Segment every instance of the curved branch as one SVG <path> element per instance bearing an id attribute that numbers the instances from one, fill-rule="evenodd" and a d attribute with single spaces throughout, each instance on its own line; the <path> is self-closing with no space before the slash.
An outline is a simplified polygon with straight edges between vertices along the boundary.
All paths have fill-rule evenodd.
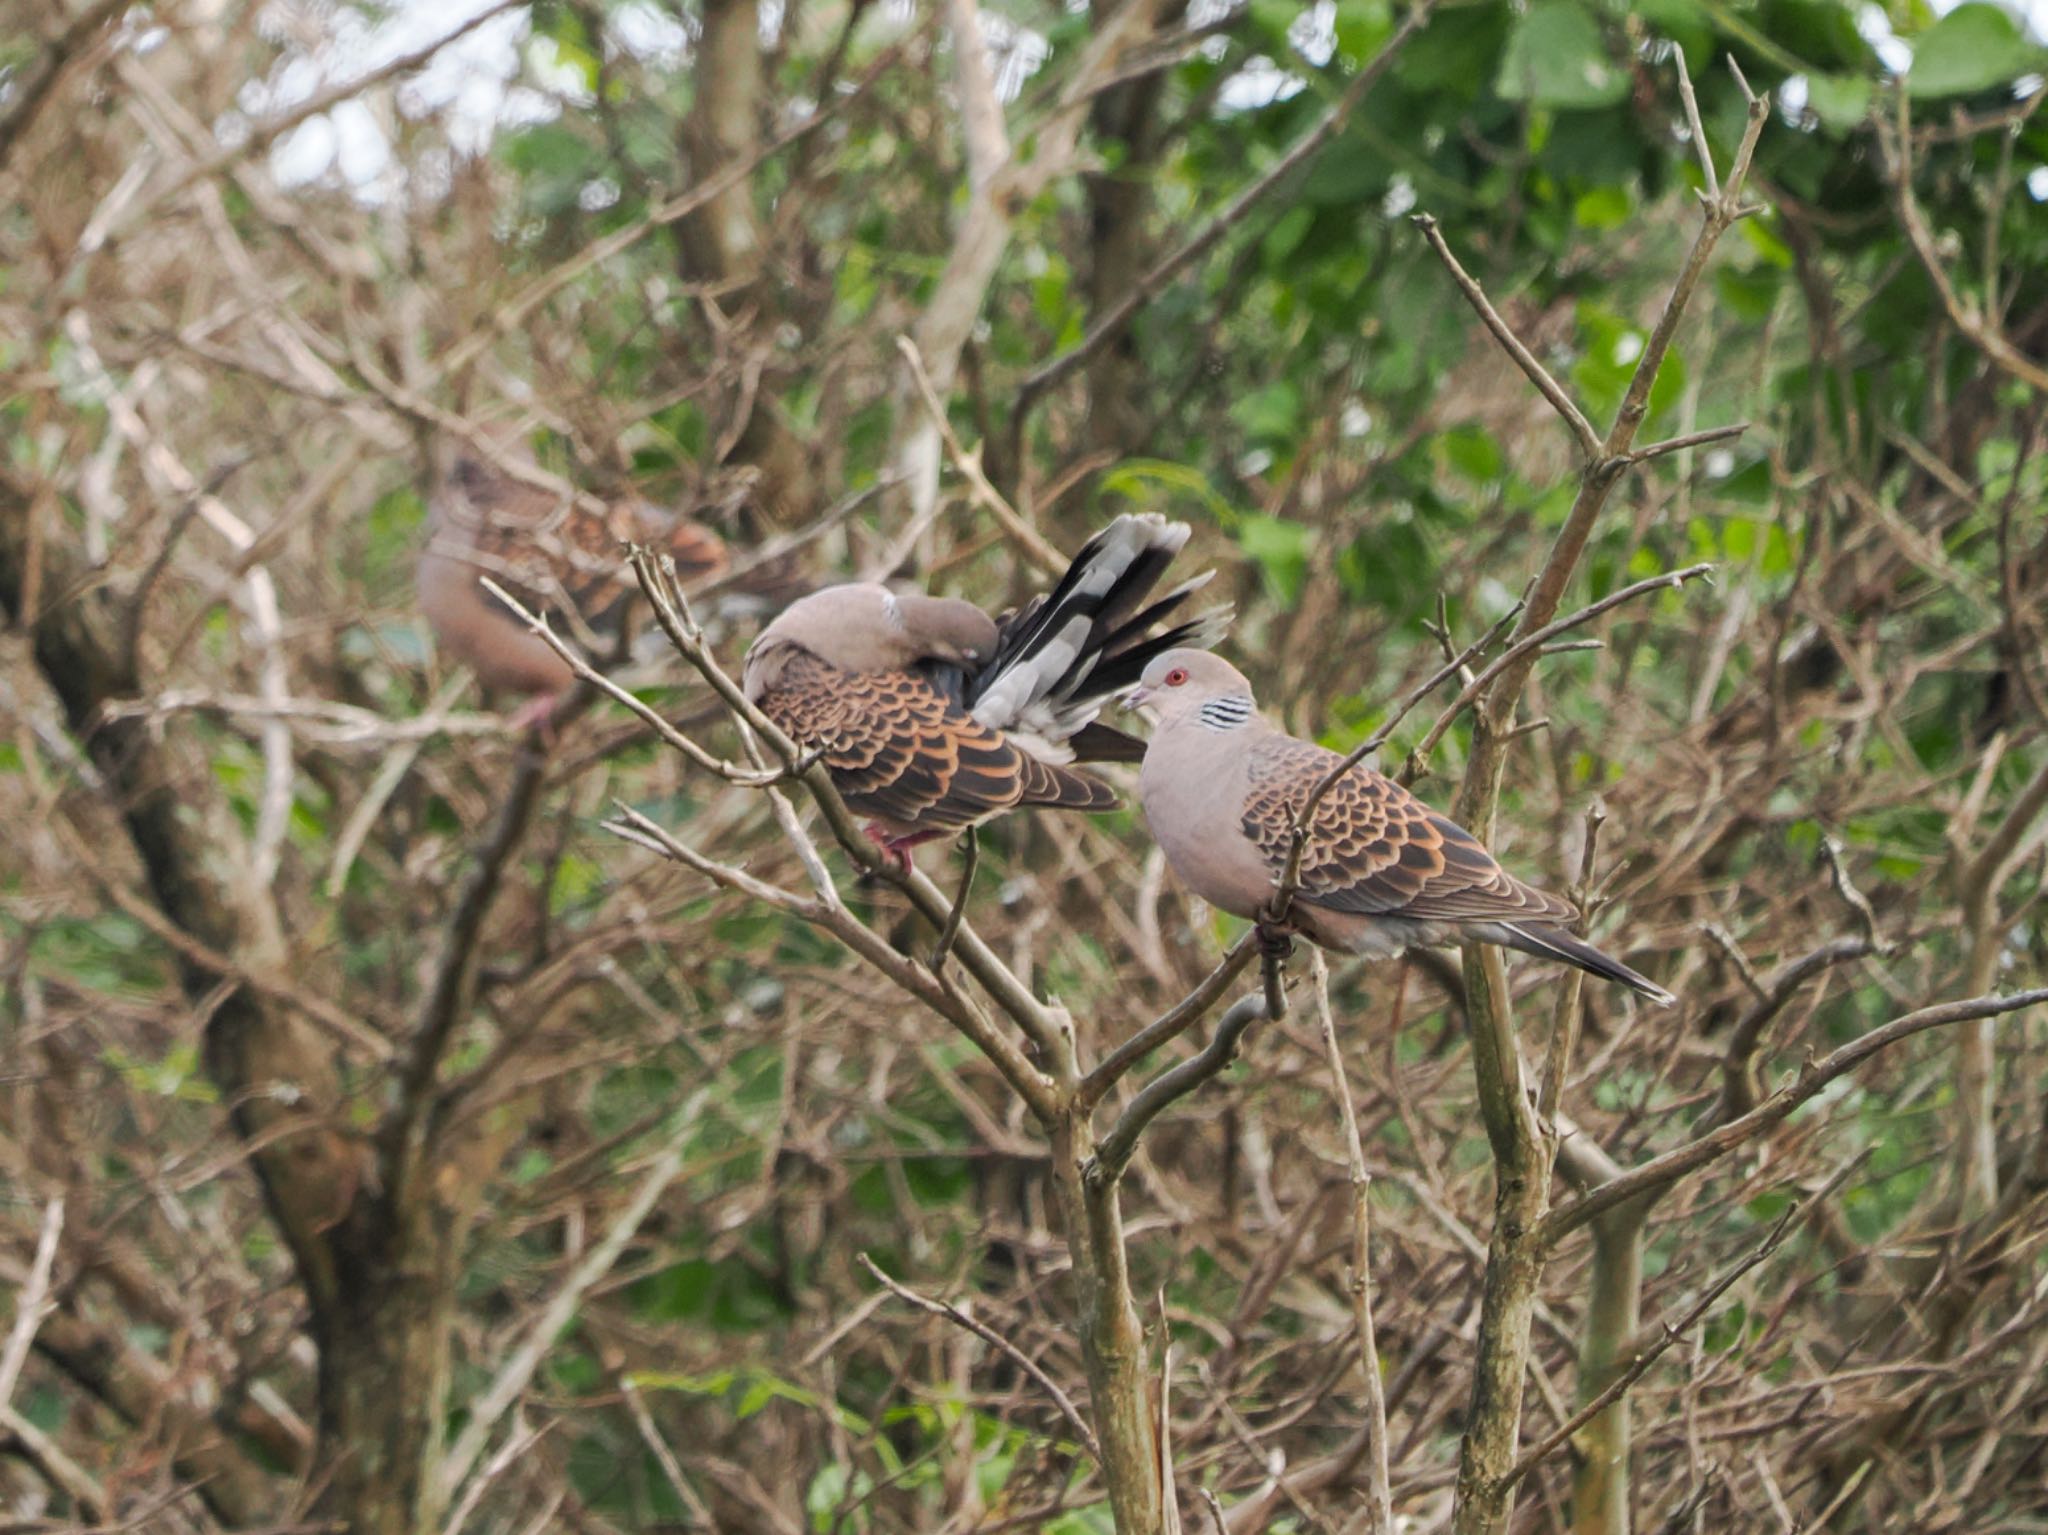
<path id="1" fill-rule="evenodd" d="M 1210 1042 L 1197 1055 L 1165 1071 L 1145 1086 L 1132 1100 L 1087 1163 L 1083 1176 L 1092 1189 L 1116 1182 L 1128 1164 L 1145 1129 L 1165 1109 L 1218 1075 L 1234 1060 L 1242 1038 L 1252 1025 L 1268 1016 L 1264 992 L 1239 999 L 1223 1015 Z"/>
<path id="2" fill-rule="evenodd" d="M 1093 1109 L 1103 1097 L 1141 1058 L 1175 1039 L 1205 1016 L 1253 957 L 1257 944 L 1256 933 L 1246 932 L 1217 965 L 1185 998 L 1156 1020 L 1115 1048 L 1081 1082 L 1076 1093 L 1077 1108 L 1084 1114 Z"/>
<path id="3" fill-rule="evenodd" d="M 1929 1029 L 1996 1016 L 2048 1002 L 2048 987 L 2006 995 L 1990 995 L 1922 1008 L 1866 1034 L 1817 1061 L 1809 1059 L 1795 1078 L 1749 1113 L 1686 1144 L 1638 1166 L 1550 1213 L 1540 1231 L 1545 1244 L 1552 1244 L 1617 1204 L 1663 1187 L 1708 1164 L 1786 1119 L 1797 1107 L 1813 1098 L 1829 1083 L 1900 1040 Z"/>

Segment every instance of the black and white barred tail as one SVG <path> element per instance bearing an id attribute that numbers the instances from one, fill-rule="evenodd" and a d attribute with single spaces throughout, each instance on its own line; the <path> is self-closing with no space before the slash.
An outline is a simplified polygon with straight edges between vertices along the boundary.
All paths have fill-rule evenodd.
<path id="1" fill-rule="evenodd" d="M 997 651 L 968 684 L 966 701 L 978 722 L 1001 730 L 1045 760 L 1141 760 L 1143 742 L 1096 721 L 1103 704 L 1134 687 L 1153 656 L 1177 647 L 1209 648 L 1223 637 L 1232 614 L 1227 607 L 1212 608 L 1152 635 L 1152 626 L 1168 619 L 1214 575 L 1206 571 L 1149 602 L 1151 591 L 1191 535 L 1189 525 L 1151 513 L 1121 515 L 1080 549 L 1054 589 L 1001 620 Z"/>

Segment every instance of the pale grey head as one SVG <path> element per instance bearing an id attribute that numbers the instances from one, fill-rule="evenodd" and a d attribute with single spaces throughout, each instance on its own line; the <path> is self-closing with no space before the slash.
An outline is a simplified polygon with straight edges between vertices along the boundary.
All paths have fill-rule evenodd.
<path id="1" fill-rule="evenodd" d="M 754 698 L 773 685 L 783 656 L 802 649 L 845 671 L 861 673 L 903 670 L 920 661 L 939 661 L 972 667 L 992 656 L 998 640 L 996 624 L 976 606 L 964 600 L 895 593 L 879 583 L 853 583 L 821 589 L 792 604 L 759 634 L 747 653 L 745 691 Z"/>
<path id="2" fill-rule="evenodd" d="M 1232 664 L 1205 650 L 1179 648 L 1162 653 L 1148 664 L 1137 688 L 1125 699 L 1128 707 L 1151 706 L 1161 731 L 1186 722 L 1194 722 L 1212 730 L 1232 730 L 1249 722 L 1255 716 L 1256 706 L 1249 681 Z"/>

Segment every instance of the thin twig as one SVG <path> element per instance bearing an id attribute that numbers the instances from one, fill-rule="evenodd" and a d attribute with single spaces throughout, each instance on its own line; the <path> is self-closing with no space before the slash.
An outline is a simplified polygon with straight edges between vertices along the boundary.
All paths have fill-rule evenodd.
<path id="1" fill-rule="evenodd" d="M 1339 129 L 1395 60 L 1404 45 L 1429 19 L 1433 0 L 1417 0 L 1387 42 L 1311 129 L 1192 236 L 1149 268 L 1106 313 L 1095 321 L 1077 344 L 1034 370 L 1019 387 L 1013 410 L 1019 436 L 1022 422 L 1037 398 L 1068 376 L 1126 328 L 1137 312 L 1151 302 L 1183 269 L 1209 251 L 1281 182 L 1315 154 Z"/>
<path id="2" fill-rule="evenodd" d="M 1267 1015 L 1268 1002 L 1263 992 L 1239 999 L 1223 1014 L 1209 1043 L 1193 1057 L 1161 1073 L 1136 1094 L 1089 1159 L 1084 1175 L 1091 1186 L 1099 1187 L 1120 1178 L 1148 1124 L 1174 1102 L 1191 1093 L 1222 1072 L 1233 1061 L 1244 1033 Z"/>
<path id="3" fill-rule="evenodd" d="M 1708 198 L 1717 201 L 1721 195 L 1721 188 L 1711 151 L 1702 124 L 1682 45 L 1673 44 L 1673 53 L 1680 94 L 1692 143 L 1702 171 Z"/>
<path id="4" fill-rule="evenodd" d="M 1540 651 L 1552 639 L 1636 598 L 1663 589 L 1676 589 L 1688 581 L 1710 575 L 1716 567 L 1708 562 L 1634 582 L 1587 606 L 1521 637 L 1473 679 L 1443 712 L 1409 757 L 1405 775 L 1412 779 L 1459 714 L 1481 696 L 1494 679 Z"/>
<path id="5" fill-rule="evenodd" d="M 1182 1001 L 1115 1048 L 1078 1084 L 1076 1103 L 1083 1113 L 1092 1109 L 1115 1083 L 1143 1057 L 1181 1035 L 1206 1015 L 1257 952 L 1258 940 L 1255 932 L 1246 932 L 1215 967 Z"/>
<path id="6" fill-rule="evenodd" d="M 978 499 L 1040 570 L 1057 573 L 1069 563 L 996 489 L 983 470 L 980 449 L 967 451 L 953 429 L 915 343 L 907 336 L 899 336 L 897 345 L 921 399 L 957 471 L 962 474 Z M 924 532 L 921 518 L 907 527 L 869 574 L 872 580 L 892 573 Z M 936 513 L 936 500 L 926 516 Z"/>
<path id="7" fill-rule="evenodd" d="M 1930 1029 L 1997 1016 L 2048 1002 L 2048 987 L 2006 995 L 1989 995 L 1921 1008 L 1869 1032 L 1817 1061 L 1809 1058 L 1793 1079 L 1748 1113 L 1650 1161 L 1550 1212 L 1541 1229 L 1546 1245 L 1551 1245 L 1604 1212 L 1643 1193 L 1657 1190 L 1714 1161 L 1787 1118 L 1796 1108 L 1816 1096 L 1826 1085 L 1897 1042 Z"/>
<path id="8" fill-rule="evenodd" d="M 1692 432 L 1633 450 L 1624 456 L 1629 465 L 1639 464 L 1656 458 L 1740 436 L 1749 429 L 1750 422 L 1739 422 Z"/>
<path id="9" fill-rule="evenodd" d="M 55 1307 L 48 1297 L 54 1263 L 64 1219 L 65 1201 L 61 1195 L 53 1196 L 46 1205 L 37 1247 L 29 1271 L 17 1294 L 15 1316 L 4 1350 L 0 1352 L 0 1406 L 11 1402 L 14 1389 L 41 1321 Z"/>
<path id="10" fill-rule="evenodd" d="M 594 666 L 581 652 L 553 631 L 545 616 L 532 613 L 491 577 L 479 576 L 479 584 L 506 607 L 567 664 L 578 677 L 615 702 L 620 703 L 656 733 L 658 737 L 700 767 L 740 786 L 761 787 L 785 781 L 792 775 L 788 769 L 765 772 L 753 771 L 711 754 L 675 726 L 657 710 Z"/>
<path id="11" fill-rule="evenodd" d="M 1839 1167 L 1824 1186 L 1808 1200 L 1794 1199 L 1761 1245 L 1736 1263 L 1676 1320 L 1665 1322 L 1657 1339 L 1636 1355 L 1614 1380 L 1535 1447 L 1520 1456 L 1506 1478 L 1506 1485 L 1512 1486 L 1629 1391 L 1672 1344 L 1687 1334 L 1740 1278 L 1772 1255 L 1790 1232 L 1797 1218 L 1830 1197 L 1875 1150 L 1867 1147 Z"/>
<path id="12" fill-rule="evenodd" d="M 517 1347 L 508 1355 L 487 1387 L 467 1403 L 468 1420 L 444 1457 L 436 1478 L 440 1504 L 446 1507 L 475 1465 L 498 1422 L 522 1396 L 549 1349 L 581 1305 L 588 1290 L 610 1272 L 658 1201 L 683 1170 L 685 1148 L 700 1129 L 697 1110 L 703 1099 L 702 1092 L 680 1108 L 668 1138 L 623 1211 L 614 1220 L 604 1236 L 559 1283 Z"/>
<path id="13" fill-rule="evenodd" d="M 956 1305 L 921 1295 L 885 1273 L 864 1250 L 857 1255 L 858 1261 L 879 1282 L 895 1295 L 927 1312 L 945 1318 L 998 1349 L 1046 1391 L 1091 1459 L 1101 1465 L 1101 1452 L 1098 1441 L 1072 1400 L 1030 1356 L 1002 1335 Z"/>
<path id="14" fill-rule="evenodd" d="M 1876 913 L 1869 899 L 1855 884 L 1847 872 L 1840 843 L 1831 834 L 1821 837 L 1821 855 L 1828 868 L 1832 884 L 1837 894 L 1854 912 L 1873 951 L 1881 955 L 1891 953 L 1892 946 L 1884 940 L 1880 932 Z"/>
<path id="15" fill-rule="evenodd" d="M 1310 974 L 1321 1036 L 1343 1128 L 1351 1189 L 1353 1226 L 1353 1246 L 1349 1284 L 1362 1380 L 1367 1398 L 1367 1423 L 1372 1443 L 1366 1461 L 1368 1505 L 1367 1529 L 1375 1535 L 1390 1535 L 1394 1528 L 1392 1519 L 1385 1392 L 1376 1345 L 1370 1283 L 1370 1175 L 1366 1167 L 1355 1108 L 1335 1028 L 1329 996 L 1328 969 L 1320 946 L 1311 949 Z"/>
<path id="16" fill-rule="evenodd" d="M 1554 408 L 1571 431 L 1587 461 L 1598 459 L 1603 451 L 1600 437 L 1583 411 L 1501 317 L 1478 282 L 1462 266 L 1444 238 L 1436 219 L 1425 212 L 1411 216 L 1466 298 L 1499 343 Z"/>
<path id="17" fill-rule="evenodd" d="M 1571 1057 L 1576 1047 L 1583 979 L 1582 972 L 1573 969 L 1562 980 L 1554 1009 L 1552 1027 L 1538 1089 L 1537 1110 L 1540 1121 L 1554 1122 L 1568 1076 Z M 1592 916 L 1590 896 L 1596 864 L 1599 835 L 1607 815 L 1604 808 L 1597 799 L 1586 807 L 1584 822 L 1585 835 L 1578 881 L 1572 895 L 1580 913 L 1573 929 L 1583 937 Z"/>

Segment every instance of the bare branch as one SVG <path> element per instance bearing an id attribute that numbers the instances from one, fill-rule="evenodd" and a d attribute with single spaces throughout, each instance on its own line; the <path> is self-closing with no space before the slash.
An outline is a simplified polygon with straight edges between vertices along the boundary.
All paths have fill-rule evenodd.
<path id="1" fill-rule="evenodd" d="M 1821 855 L 1828 867 L 1832 884 L 1838 895 L 1856 914 L 1872 951 L 1881 955 L 1891 952 L 1892 946 L 1883 939 L 1879 929 L 1876 913 L 1867 896 L 1856 886 L 1846 870 L 1839 842 L 1831 835 L 1824 835 L 1821 840 Z"/>
<path id="2" fill-rule="evenodd" d="M 1687 581 L 1709 576 L 1716 567 L 1704 562 L 1632 583 L 1581 609 L 1521 637 L 1465 686 L 1411 753 L 1403 775 L 1409 780 L 1420 775 L 1423 764 L 1461 712 L 1484 694 L 1493 680 L 1542 652 L 1552 639 L 1636 598 L 1660 590 L 1680 588 Z"/>
<path id="3" fill-rule="evenodd" d="M 857 1255 L 860 1264 L 889 1291 L 918 1308 L 947 1319 L 999 1350 L 1046 1391 L 1092 1460 L 1101 1463 L 1101 1450 L 1094 1434 L 1071 1399 L 1032 1358 L 1011 1341 L 958 1306 L 924 1296 L 897 1281 L 880 1268 L 866 1251 Z"/>
<path id="4" fill-rule="evenodd" d="M 1366 1459 L 1368 1535 L 1391 1535 L 1394 1530 L 1388 1462 L 1386 1399 L 1376 1344 L 1371 1296 L 1369 1192 L 1372 1180 L 1365 1164 L 1358 1122 L 1330 1005 L 1328 969 L 1320 947 L 1313 947 L 1310 956 L 1311 979 L 1321 1037 L 1342 1124 L 1351 1186 L 1353 1245 L 1349 1282 L 1362 1381 L 1367 1399 L 1366 1426 L 1373 1442 Z"/>
<path id="5" fill-rule="evenodd" d="M 53 1305 L 48 1296 L 59 1237 L 64 1223 L 65 1201 L 60 1194 L 51 1198 L 46 1205 L 35 1253 L 27 1276 L 17 1293 L 14 1320 L 4 1350 L 0 1350 L 0 1407 L 9 1404 L 39 1325 Z"/>
<path id="6" fill-rule="evenodd" d="M 1748 430 L 1750 422 L 1740 422 L 1697 431 L 1661 441 L 1632 451 L 1626 455 L 1627 462 L 1633 465 L 1679 452 L 1738 437 Z"/>
<path id="7" fill-rule="evenodd" d="M 1215 968 L 1184 998 L 1142 1030 L 1121 1043 L 1088 1073 L 1076 1090 L 1076 1104 L 1086 1114 L 1143 1057 L 1175 1039 L 1206 1015 L 1258 951 L 1256 933 L 1247 932 L 1234 944 Z"/>
<path id="8" fill-rule="evenodd" d="M 1927 1006 L 1873 1030 L 1817 1061 L 1809 1059 L 1792 1080 L 1752 1111 L 1688 1143 L 1647 1162 L 1550 1213 L 1543 1224 L 1543 1240 L 1551 1245 L 1606 1210 L 1639 1194 L 1662 1188 L 1715 1160 L 1781 1122 L 1830 1083 L 1896 1042 L 1930 1029 L 2004 1014 L 2048 1002 L 2048 987 L 2001 996 L 1993 995 Z"/>
<path id="9" fill-rule="evenodd" d="M 1554 408 L 1573 435 L 1588 463 L 1601 456 L 1602 442 L 1584 412 L 1513 331 L 1486 296 L 1480 284 L 1461 265 L 1442 234 L 1436 219 L 1426 212 L 1410 216 L 1466 298 L 1499 343 Z"/>
<path id="10" fill-rule="evenodd" d="M 533 614 L 492 578 L 480 576 L 479 583 L 545 642 L 580 678 L 617 703 L 623 705 L 662 740 L 698 766 L 733 783 L 748 787 L 763 787 L 787 780 L 792 774 L 789 769 L 767 772 L 749 770 L 713 755 L 673 725 L 665 716 L 597 668 L 575 647 L 553 631 L 545 616 Z"/>
<path id="11" fill-rule="evenodd" d="M 1019 387 L 1013 407 L 1014 433 L 1021 433 L 1021 424 L 1037 399 L 1070 375 L 1123 330 L 1186 267 L 1207 253 L 1275 188 L 1317 152 L 1336 133 L 1395 60 L 1405 43 L 1428 22 L 1434 0 L 1416 0 L 1393 35 L 1319 120 L 1277 160 L 1188 239 L 1150 267 L 1113 307 L 1093 322 L 1079 343 L 1034 370 Z"/>
<path id="12" fill-rule="evenodd" d="M 1690 136 L 1704 179 L 1707 197 L 1717 201 L 1721 195 L 1720 183 L 1703 127 L 1682 46 L 1673 44 L 1673 54 L 1679 89 Z"/>
<path id="13" fill-rule="evenodd" d="M 1837 938 L 1784 965 L 1771 976 L 1768 986 L 1758 982 L 1752 973 L 1746 977 L 1757 998 L 1731 1028 L 1723 1061 L 1721 1098 L 1709 1117 L 1714 1124 L 1732 1120 L 1755 1109 L 1760 1093 L 1755 1077 L 1755 1063 L 1763 1032 L 1808 981 L 1830 968 L 1878 952 L 1868 938 Z"/>
<path id="14" fill-rule="evenodd" d="M 1520 1457 L 1507 1477 L 1511 1487 L 1607 1409 L 1622 1398 L 1675 1341 L 1686 1335 L 1742 1276 L 1769 1258 L 1790 1232 L 1797 1218 L 1813 1207 L 1823 1204 L 1872 1153 L 1874 1148 L 1866 1148 L 1837 1169 L 1822 1189 L 1806 1200 L 1794 1199 L 1763 1242 L 1706 1289 L 1697 1302 L 1676 1319 L 1662 1324 L 1660 1337 L 1639 1353 L 1614 1380 L 1543 1441 Z"/>
<path id="15" fill-rule="evenodd" d="M 1198 1054 L 1158 1075 L 1135 1095 L 1108 1134 L 1101 1139 L 1084 1172 L 1091 1188 L 1114 1184 L 1121 1176 L 1149 1123 L 1168 1107 L 1214 1078 L 1232 1063 L 1245 1032 L 1267 1016 L 1268 1001 L 1263 993 L 1239 999 L 1223 1014 L 1209 1043 Z"/>

